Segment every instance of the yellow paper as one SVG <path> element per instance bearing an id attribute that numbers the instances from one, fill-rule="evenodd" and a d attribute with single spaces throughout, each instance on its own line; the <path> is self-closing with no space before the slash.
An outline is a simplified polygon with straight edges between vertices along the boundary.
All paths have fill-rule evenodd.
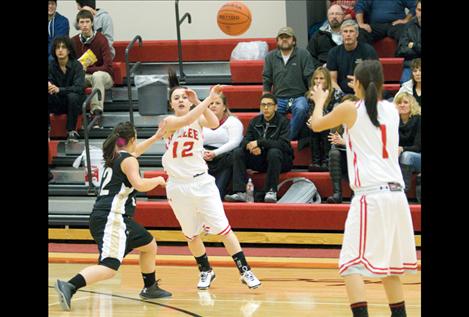
<path id="1" fill-rule="evenodd" d="M 86 68 L 92 65 L 97 61 L 97 57 L 95 55 L 91 50 L 92 49 L 89 49 L 77 60 L 81 62 L 83 66 L 87 67 Z"/>

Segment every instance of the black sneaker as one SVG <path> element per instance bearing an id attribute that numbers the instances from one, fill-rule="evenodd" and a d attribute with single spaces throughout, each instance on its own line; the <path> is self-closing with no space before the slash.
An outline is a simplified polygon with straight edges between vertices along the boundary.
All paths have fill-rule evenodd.
<path id="1" fill-rule="evenodd" d="M 158 298 L 169 297 L 173 295 L 169 292 L 162 289 L 158 287 L 158 281 L 156 281 L 152 286 L 143 288 L 139 295 L 142 299 L 153 299 Z"/>
<path id="2" fill-rule="evenodd" d="M 61 304 L 62 309 L 66 311 L 70 311 L 71 309 L 71 299 L 75 291 L 75 286 L 70 283 L 64 281 L 58 280 L 57 279 L 55 286 L 55 288 L 59 296 L 60 306 Z"/>
<path id="3" fill-rule="evenodd" d="M 75 143 L 79 142 L 79 134 L 75 131 L 73 130 L 68 132 L 67 141 L 65 142 L 70 143 Z"/>
<path id="4" fill-rule="evenodd" d="M 94 123 L 92 128 L 95 129 L 102 129 L 103 127 L 103 112 L 100 110 L 95 110 L 92 118 L 97 117 L 95 122 Z"/>

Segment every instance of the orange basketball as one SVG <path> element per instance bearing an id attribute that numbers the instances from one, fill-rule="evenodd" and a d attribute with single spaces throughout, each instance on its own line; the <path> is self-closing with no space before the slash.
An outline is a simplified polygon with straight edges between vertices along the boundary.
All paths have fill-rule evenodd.
<path id="1" fill-rule="evenodd" d="M 217 23 L 219 27 L 225 34 L 233 36 L 240 35 L 246 32 L 249 28 L 252 20 L 251 13 L 249 9 L 244 3 L 236 1 L 232 1 L 224 4 L 219 10 L 217 14 Z"/>

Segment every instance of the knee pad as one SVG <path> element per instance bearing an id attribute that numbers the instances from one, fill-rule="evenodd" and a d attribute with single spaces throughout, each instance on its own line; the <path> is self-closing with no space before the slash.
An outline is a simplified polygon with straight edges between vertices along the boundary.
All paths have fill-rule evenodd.
<path id="1" fill-rule="evenodd" d="M 114 258 L 111 258 L 107 257 L 99 262 L 99 265 L 101 265 L 111 269 L 115 271 L 118 271 L 119 267 L 120 267 L 121 263 L 118 259 Z"/>

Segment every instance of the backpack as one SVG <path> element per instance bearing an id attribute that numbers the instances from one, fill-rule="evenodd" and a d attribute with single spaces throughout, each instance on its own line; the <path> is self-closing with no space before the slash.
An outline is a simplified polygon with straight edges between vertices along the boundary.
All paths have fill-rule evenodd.
<path id="1" fill-rule="evenodd" d="M 312 181 L 304 177 L 293 177 L 295 178 L 290 178 L 283 181 L 278 185 L 277 192 L 280 190 L 281 186 L 288 182 L 292 182 L 292 184 L 282 197 L 276 203 L 298 203 L 321 204 L 321 198 L 319 193 L 316 187 Z"/>

